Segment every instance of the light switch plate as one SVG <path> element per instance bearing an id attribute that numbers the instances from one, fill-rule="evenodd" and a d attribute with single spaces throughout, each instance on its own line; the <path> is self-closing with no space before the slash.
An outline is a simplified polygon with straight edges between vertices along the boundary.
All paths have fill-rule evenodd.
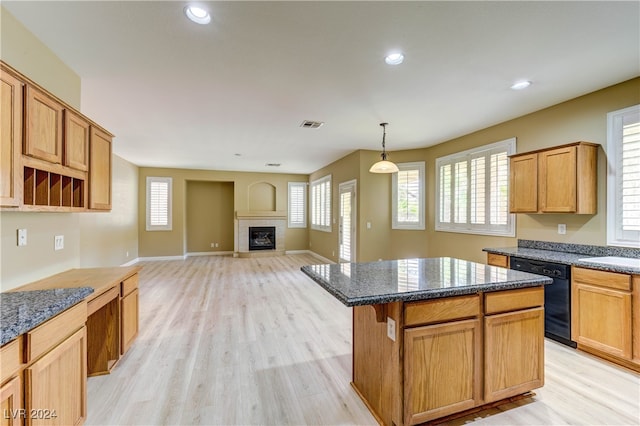
<path id="1" fill-rule="evenodd" d="M 20 246 L 26 246 L 27 244 L 27 229 L 18 229 L 17 232 L 17 245 Z"/>
<path id="2" fill-rule="evenodd" d="M 54 250 L 60 250 L 64 248 L 64 236 L 62 235 L 58 235 L 54 237 Z"/>
<path id="3" fill-rule="evenodd" d="M 387 335 L 391 340 L 395 342 L 396 340 L 396 321 L 389 317 L 387 317 Z"/>
<path id="4" fill-rule="evenodd" d="M 566 224 L 558 224 L 558 234 L 563 235 L 567 234 L 566 233 Z"/>

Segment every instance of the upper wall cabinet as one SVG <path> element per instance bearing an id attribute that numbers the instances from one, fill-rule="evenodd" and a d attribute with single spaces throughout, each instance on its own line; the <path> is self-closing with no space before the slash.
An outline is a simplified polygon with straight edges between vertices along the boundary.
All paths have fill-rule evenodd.
<path id="1" fill-rule="evenodd" d="M 84 211 L 88 209 L 111 210 L 111 149 L 112 135 L 90 120 L 5 63 L 0 62 L 0 102 L 2 126 L 0 130 L 0 179 L 0 207 L 21 211 L 53 211 L 57 212 Z"/>
<path id="2" fill-rule="evenodd" d="M 514 155 L 510 157 L 510 213 L 558 213 L 595 214 L 597 210 L 597 153 L 599 145 L 586 142 L 578 142 L 548 149 Z"/>
<path id="3" fill-rule="evenodd" d="M 7 72 L 4 67 L 0 67 L 0 171 L 0 206 L 20 206 L 22 199 L 22 168 L 21 159 L 23 116 L 23 94 L 24 82 Z"/>

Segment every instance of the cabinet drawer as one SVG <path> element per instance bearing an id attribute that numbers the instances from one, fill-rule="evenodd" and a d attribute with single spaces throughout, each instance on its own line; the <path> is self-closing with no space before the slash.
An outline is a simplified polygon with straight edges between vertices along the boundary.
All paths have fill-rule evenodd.
<path id="1" fill-rule="evenodd" d="M 480 300 L 479 295 L 470 295 L 451 298 L 439 299 L 416 302 L 410 302 L 405 305 L 405 327 L 413 326 L 473 317 L 480 315 Z"/>
<path id="2" fill-rule="evenodd" d="M 25 362 L 31 362 L 49 350 L 77 330 L 84 326 L 87 318 L 87 303 L 83 301 L 78 304 L 68 309 L 30 331 L 26 335 L 26 341 Z"/>
<path id="3" fill-rule="evenodd" d="M 493 314 L 503 312 L 507 312 L 536 307 L 544 305 L 544 291 L 543 287 L 536 287 L 532 288 L 527 288 L 516 290 L 512 290 L 492 292 L 485 294 L 485 314 Z"/>
<path id="4" fill-rule="evenodd" d="M 6 344 L 0 348 L 0 384 L 10 377 L 17 371 L 18 371 L 22 363 L 22 336 L 18 336 L 16 339 Z"/>
<path id="5" fill-rule="evenodd" d="M 499 254 L 489 253 L 487 255 L 487 262 L 489 265 L 507 268 L 509 267 L 509 260 L 508 256 Z"/>
<path id="6" fill-rule="evenodd" d="M 119 293 L 119 289 L 116 285 L 114 287 L 93 299 L 88 303 L 88 310 L 87 315 L 89 316 L 91 315 L 114 299 L 118 297 Z"/>
<path id="7" fill-rule="evenodd" d="M 597 286 L 629 291 L 631 291 L 631 276 L 624 274 L 590 269 L 574 267 L 572 272 L 574 281 Z"/>
<path id="8" fill-rule="evenodd" d="M 138 275 L 137 273 L 132 276 L 124 280 L 121 284 L 121 294 L 120 292 L 121 297 L 123 297 L 130 293 L 137 288 L 138 288 Z"/>

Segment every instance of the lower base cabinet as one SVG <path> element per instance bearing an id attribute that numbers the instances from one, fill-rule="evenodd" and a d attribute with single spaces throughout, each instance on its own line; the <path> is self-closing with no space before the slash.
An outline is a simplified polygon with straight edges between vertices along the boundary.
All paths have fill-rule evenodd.
<path id="1" fill-rule="evenodd" d="M 86 361 L 86 328 L 83 327 L 25 370 L 25 426 L 36 425 L 81 425 L 86 417 L 86 382 L 87 378 Z"/>
<path id="2" fill-rule="evenodd" d="M 0 388 L 0 405 L 1 413 L 0 426 L 16 426 L 22 424 L 22 417 L 21 415 L 23 407 L 22 400 L 22 388 L 20 375 L 12 379 L 2 386 Z"/>
<path id="3" fill-rule="evenodd" d="M 473 319 L 406 329 L 404 340 L 405 348 L 405 370 L 405 418 L 409 424 L 418 424 L 433 419 L 472 408 L 481 403 L 481 376 L 482 372 L 481 351 L 481 322 L 477 319 Z"/>

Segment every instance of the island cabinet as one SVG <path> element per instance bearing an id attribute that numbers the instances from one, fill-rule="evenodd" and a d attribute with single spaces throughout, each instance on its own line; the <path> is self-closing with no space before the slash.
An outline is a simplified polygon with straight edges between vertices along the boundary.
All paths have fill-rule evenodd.
<path id="1" fill-rule="evenodd" d="M 381 424 L 414 425 L 434 420 L 526 393 L 544 385 L 544 292 L 542 286 L 499 291 L 413 302 L 396 302 L 382 305 L 354 307 L 354 351 L 353 386 L 370 408 Z"/>
<path id="2" fill-rule="evenodd" d="M 510 156 L 510 213 L 558 213 L 595 214 L 597 210 L 597 153 L 599 145 L 586 142 L 578 142 L 548 149 L 518 154 Z"/>
<path id="3" fill-rule="evenodd" d="M 15 339 L 0 348 L 0 355 L 2 359 L 0 396 L 2 411 L 2 425 L 81 425 L 86 417 L 86 384 L 87 376 L 86 335 L 87 303 L 82 301 Z"/>
<path id="4" fill-rule="evenodd" d="M 493 253 L 487 253 L 487 264 L 492 266 L 496 266 L 505 268 L 509 268 L 510 263 L 510 259 L 509 256 Z"/>
<path id="5" fill-rule="evenodd" d="M 572 339 L 577 342 L 579 348 L 640 372 L 640 324 L 639 315 L 633 314 L 640 312 L 640 277 L 627 274 L 577 267 L 572 268 Z"/>

